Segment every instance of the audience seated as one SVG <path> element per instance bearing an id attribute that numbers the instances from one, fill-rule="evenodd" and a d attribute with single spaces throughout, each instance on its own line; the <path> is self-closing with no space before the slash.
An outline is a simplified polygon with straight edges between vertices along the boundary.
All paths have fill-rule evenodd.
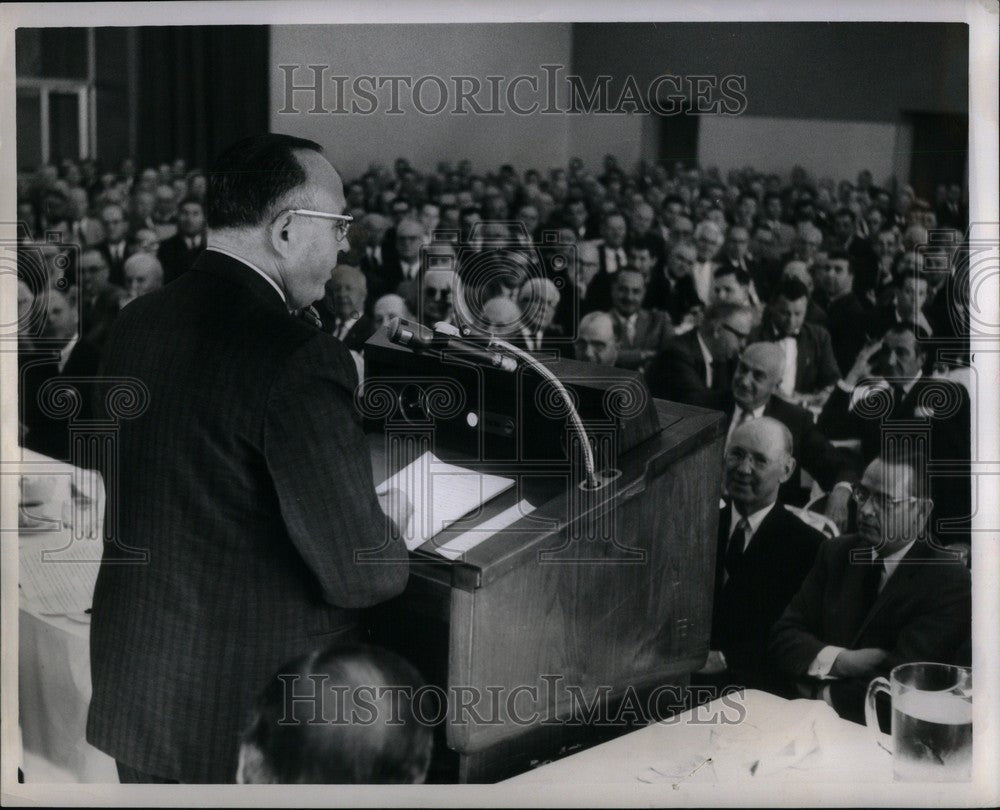
<path id="1" fill-rule="evenodd" d="M 778 688 L 767 661 L 767 642 L 772 625 L 782 614 L 812 566 L 823 536 L 786 509 L 779 499 L 779 487 L 790 478 L 795 467 L 792 436 L 787 427 L 775 419 L 763 417 L 738 427 L 731 436 L 724 460 L 724 482 L 730 499 L 720 512 L 710 654 L 707 664 L 692 681 L 770 690 Z"/>
<path id="2" fill-rule="evenodd" d="M 824 542 L 809 574 L 772 631 L 769 650 L 776 669 L 795 682 L 798 696 L 824 699 L 842 717 L 864 725 L 864 701 L 866 688 L 874 676 L 885 676 L 897 665 L 917 661 L 953 662 L 971 634 L 970 575 L 961 559 L 934 546 L 928 523 L 932 503 L 921 486 L 919 471 L 901 455 L 873 459 L 853 493 L 858 509 L 858 532 Z"/>
<path id="3" fill-rule="evenodd" d="M 325 286 L 325 297 L 314 305 L 322 324 L 321 328 L 341 341 L 352 351 L 360 352 L 368 339 L 373 334 L 375 327 L 373 320 L 366 314 L 367 280 L 359 268 L 345 264 L 339 264 L 331 272 L 331 276 Z"/>
<path id="4" fill-rule="evenodd" d="M 177 232 L 172 236 L 162 241 L 157 252 L 157 256 L 163 268 L 165 284 L 171 282 L 190 269 L 206 245 L 206 226 L 204 204 L 197 198 L 190 197 L 183 200 L 179 206 L 177 220 Z"/>
<path id="5" fill-rule="evenodd" d="M 730 303 L 719 303 L 710 307 L 699 327 L 674 338 L 650 365 L 646 375 L 647 384 L 653 396 L 697 406 L 725 410 L 730 406 L 731 397 L 730 388 L 736 358 L 745 345 L 752 329 L 753 313 L 747 306 Z"/>
<path id="6" fill-rule="evenodd" d="M 727 432 L 727 441 L 742 423 L 766 416 L 777 419 L 788 428 L 793 438 L 793 457 L 798 464 L 794 474 L 783 484 L 782 501 L 793 506 L 803 505 L 808 498 L 800 476 L 802 470 L 808 472 L 828 495 L 826 513 L 842 529 L 848 523 L 847 507 L 850 485 L 857 478 L 857 471 L 850 457 L 834 448 L 814 424 L 812 414 L 805 409 L 785 400 L 778 395 L 781 376 L 785 363 L 781 347 L 775 343 L 759 342 L 746 347 L 739 359 L 732 381 L 732 401 L 726 409 L 730 416 Z"/>
<path id="7" fill-rule="evenodd" d="M 805 316 L 808 305 L 809 292 L 805 285 L 794 279 L 785 279 L 779 285 L 756 334 L 757 339 L 773 341 L 781 345 L 784 352 L 784 367 L 779 388 L 784 396 L 814 394 L 833 385 L 840 376 L 829 333 L 824 327 L 807 322 Z"/>
<path id="8" fill-rule="evenodd" d="M 537 352 L 553 351 L 563 348 L 565 335 L 561 327 L 554 322 L 562 298 L 553 280 L 537 277 L 526 280 L 518 293 L 517 301 L 523 314 L 525 330 L 524 343 L 527 350 Z"/>
<path id="9" fill-rule="evenodd" d="M 925 337 L 914 324 L 905 322 L 891 326 L 880 341 L 863 350 L 850 370 L 835 386 L 819 417 L 818 426 L 830 438 L 859 440 L 862 457 L 866 463 L 875 458 L 887 443 L 904 444 L 913 440 L 915 430 L 926 436 L 927 454 L 935 463 L 953 463 L 961 472 L 971 457 L 971 420 L 969 395 L 964 386 L 951 380 L 924 375 L 926 356 Z M 934 508 L 932 529 L 943 543 L 969 542 L 969 517 L 971 513 L 971 486 L 969 474 L 948 472 L 930 476 L 926 494 L 933 500 Z"/>
<path id="10" fill-rule="evenodd" d="M 433 716 L 433 708 L 421 706 L 423 681 L 413 666 L 397 655 L 384 649 L 352 644 L 314 651 L 285 664 L 261 693 L 253 708 L 253 718 L 242 740 L 236 781 L 241 784 L 418 784 L 425 781 L 433 747 L 432 728 L 425 719 Z M 315 699 L 289 697 L 314 694 Z"/>
<path id="11" fill-rule="evenodd" d="M 164 276 L 162 266 L 156 257 L 146 253 L 135 253 L 126 260 L 123 270 L 126 298 L 121 302 L 123 306 L 142 295 L 152 292 L 162 287 L 164 283 Z"/>
<path id="12" fill-rule="evenodd" d="M 609 313 L 616 322 L 617 333 L 621 336 L 616 364 L 621 368 L 643 371 L 655 357 L 667 347 L 673 334 L 673 330 L 669 317 L 663 311 L 644 309 L 642 305 L 646 291 L 646 282 L 641 272 L 625 265 L 616 272 L 611 287 L 612 308 Z"/>
<path id="13" fill-rule="evenodd" d="M 858 327 L 866 322 L 866 311 L 855 294 L 856 277 L 852 261 L 844 251 L 832 251 L 816 266 L 817 283 L 824 293 L 824 306 L 827 316 L 826 327 L 830 334 L 832 348 L 840 373 L 845 373 L 853 364 L 865 341 L 865 330 Z"/>

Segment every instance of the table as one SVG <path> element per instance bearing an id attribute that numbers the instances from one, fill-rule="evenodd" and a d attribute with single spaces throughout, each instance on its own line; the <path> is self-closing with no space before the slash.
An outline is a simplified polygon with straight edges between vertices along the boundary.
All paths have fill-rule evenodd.
<path id="1" fill-rule="evenodd" d="M 875 744 L 867 728 L 841 719 L 823 701 L 787 700 L 764 692 L 748 690 L 728 695 L 613 740 L 506 780 L 503 784 L 539 784 L 662 784 L 667 787 L 681 783 L 756 782 L 844 782 L 889 783 L 893 781 L 891 756 Z"/>
<path id="2" fill-rule="evenodd" d="M 103 510 L 103 487 L 99 475 L 23 450 L 19 467 L 22 474 L 50 475 L 60 483 L 51 489 L 50 501 L 31 511 L 50 520 L 34 520 L 23 514 L 18 536 L 21 562 L 18 621 L 18 676 L 19 722 L 22 745 L 21 768 L 27 783 L 73 782 L 82 783 L 118 783 L 115 760 L 88 744 L 85 738 L 86 718 L 92 691 L 89 655 L 89 616 L 75 611 L 72 616 L 50 613 L 36 595 L 23 587 L 32 584 L 26 579 L 26 556 L 38 557 L 43 550 L 67 549 L 73 539 L 72 530 L 62 519 L 91 521 Z M 78 573 L 82 566 L 92 567 L 87 578 L 95 574 L 100 556 L 99 522 L 92 522 L 93 534 L 83 555 L 93 561 L 85 563 L 67 563 L 65 570 Z M 90 504 L 75 514 L 61 502 L 69 490 L 66 479 L 73 481 L 73 491 L 91 491 Z"/>

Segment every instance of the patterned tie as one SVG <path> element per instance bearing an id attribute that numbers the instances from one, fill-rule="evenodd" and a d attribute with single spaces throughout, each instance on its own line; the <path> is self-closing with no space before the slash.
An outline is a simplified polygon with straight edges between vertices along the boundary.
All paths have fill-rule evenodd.
<path id="1" fill-rule="evenodd" d="M 731 536 L 726 550 L 725 567 L 727 573 L 730 578 L 736 573 L 742 560 L 748 534 L 750 529 L 750 525 L 748 519 L 743 516 L 738 523 L 736 528 Z"/>
<path id="2" fill-rule="evenodd" d="M 298 314 L 301 319 L 319 329 L 322 329 L 322 322 L 316 309 L 311 305 L 301 309 Z"/>

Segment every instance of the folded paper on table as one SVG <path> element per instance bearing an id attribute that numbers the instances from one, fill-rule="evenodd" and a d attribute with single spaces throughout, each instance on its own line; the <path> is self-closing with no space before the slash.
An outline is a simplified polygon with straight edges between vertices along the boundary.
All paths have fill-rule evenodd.
<path id="1" fill-rule="evenodd" d="M 512 525 L 523 516 L 531 513 L 535 509 L 526 499 L 521 501 L 489 519 L 440 545 L 434 549 L 440 555 L 452 560 L 457 559 L 470 550 L 496 534 Z"/>
<path id="2" fill-rule="evenodd" d="M 479 472 L 444 462 L 428 451 L 381 484 L 378 490 L 398 490 L 410 503 L 412 511 L 405 537 L 407 549 L 414 550 L 454 522 L 479 509 L 484 504 L 514 485 L 514 479 Z M 389 504 L 389 514 L 394 513 L 393 505 Z"/>

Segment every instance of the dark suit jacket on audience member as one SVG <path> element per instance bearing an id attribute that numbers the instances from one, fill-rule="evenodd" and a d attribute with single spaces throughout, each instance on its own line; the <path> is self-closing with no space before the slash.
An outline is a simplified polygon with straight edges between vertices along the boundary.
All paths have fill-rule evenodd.
<path id="1" fill-rule="evenodd" d="M 764 518 L 739 561 L 737 568 L 723 585 L 733 505 L 729 504 L 720 511 L 717 546 L 714 599 L 710 648 L 724 652 L 729 669 L 727 682 L 753 688 L 773 690 L 778 685 L 767 664 L 766 653 L 771 628 L 783 612 L 813 565 L 817 551 L 824 538 L 821 533 L 807 525 L 778 502 Z"/>
<path id="2" fill-rule="evenodd" d="M 865 309 L 854 293 L 849 293 L 829 303 L 826 308 L 828 318 L 827 325 L 835 358 L 842 377 L 847 374 L 865 343 L 867 331 L 866 327 L 872 317 L 870 312 Z"/>
<path id="3" fill-rule="evenodd" d="M 111 249 L 107 241 L 102 241 L 94 247 L 102 253 L 109 268 L 109 279 L 110 283 L 120 286 L 124 285 L 124 266 L 125 260 L 131 255 L 126 244 L 120 259 L 113 256 Z"/>
<path id="4" fill-rule="evenodd" d="M 48 359 L 41 356 L 25 369 L 22 381 L 24 393 L 22 409 L 28 430 L 25 446 L 44 455 L 86 467 L 92 465 L 93 460 L 86 458 L 71 459 L 70 432 L 71 421 L 93 419 L 92 397 L 94 378 L 98 371 L 100 355 L 96 346 L 81 338 L 73 347 L 61 372 L 58 368 L 58 353 L 54 351 Z M 74 391 L 80 407 L 73 415 L 59 416 L 53 415 L 53 405 L 61 398 L 52 385 L 63 386 Z M 48 408 L 42 406 L 39 396 L 49 403 Z"/>
<path id="5" fill-rule="evenodd" d="M 851 551 L 857 549 L 870 560 L 870 547 L 857 535 L 848 535 L 824 542 L 811 571 L 774 628 L 769 649 L 774 665 L 789 678 L 805 679 L 808 668 L 822 648 L 831 644 L 849 649 L 881 648 L 890 655 L 876 673 L 863 677 L 832 681 L 831 700 L 839 716 L 864 724 L 864 693 L 872 677 L 886 675 L 898 664 L 922 661 L 951 662 L 971 634 L 971 601 L 969 572 L 963 564 L 921 542 L 915 543 L 883 587 L 871 609 L 866 612 L 862 595 L 866 566 L 851 562 Z"/>
<path id="6" fill-rule="evenodd" d="M 164 284 L 170 283 L 184 273 L 189 271 L 197 258 L 205 248 L 205 234 L 200 234 L 198 246 L 192 250 L 188 246 L 184 236 L 178 232 L 161 243 L 157 253 L 158 258 L 163 268 L 164 278 Z"/>
<path id="7" fill-rule="evenodd" d="M 693 330 L 673 338 L 671 342 L 653 361 L 646 373 L 647 384 L 653 396 L 691 405 L 721 410 L 731 409 L 731 386 L 733 370 L 730 364 L 714 364 L 711 389 L 707 384 L 707 370 L 703 353 L 698 342 L 697 330 Z"/>
<path id="8" fill-rule="evenodd" d="M 834 447 L 816 427 L 811 412 L 799 406 L 784 400 L 777 396 L 772 396 L 764 406 L 763 416 L 775 418 L 787 427 L 793 438 L 793 456 L 797 461 L 796 469 L 788 481 L 781 485 L 779 496 L 784 503 L 799 506 L 805 502 L 808 495 L 803 486 L 801 473 L 803 469 L 815 479 L 822 489 L 828 492 L 838 481 L 857 482 L 858 470 L 851 457 Z M 734 403 L 730 400 L 727 410 L 731 421 L 735 408 Z"/>
<path id="9" fill-rule="evenodd" d="M 797 360 L 795 390 L 800 393 L 813 393 L 834 384 L 841 376 L 833 349 L 830 334 L 825 327 L 805 321 L 797 336 Z M 778 341 L 779 339 L 767 316 L 751 340 Z"/>
<path id="10" fill-rule="evenodd" d="M 120 510 L 116 546 L 107 545 L 94 594 L 91 634 L 92 697 L 86 739 L 115 758 L 143 772 L 188 782 L 231 782 L 234 778 L 240 734 L 250 720 L 253 699 L 281 664 L 310 649 L 359 635 L 358 609 L 393 597 L 404 587 L 408 569 L 402 539 L 387 533 L 385 519 L 374 494 L 369 453 L 353 409 L 356 367 L 342 344 L 290 313 L 273 286 L 237 260 L 206 250 L 192 270 L 167 287 L 132 301 L 117 318 L 105 346 L 97 403 L 103 402 L 111 378 L 134 377 L 147 391 L 118 422 L 116 477 L 106 499 Z M 126 545 L 148 555 L 142 564 L 115 564 Z M 356 558 L 357 552 L 370 554 L 369 563 Z"/>
<path id="11" fill-rule="evenodd" d="M 957 463 L 955 469 L 929 476 L 930 494 L 934 502 L 935 535 L 944 543 L 967 542 L 969 529 L 967 523 L 971 510 L 971 479 L 967 465 L 971 456 L 971 413 L 969 396 L 964 386 L 954 381 L 938 378 L 920 377 L 907 394 L 901 398 L 892 391 L 883 391 L 860 410 L 848 408 L 853 397 L 838 386 L 834 388 L 818 420 L 818 428 L 832 439 L 860 439 L 862 459 L 866 464 L 879 454 L 883 441 L 894 432 L 904 437 L 925 424 L 929 432 L 929 446 L 926 451 L 927 460 L 934 463 L 947 462 Z M 961 521 L 962 526 L 936 527 L 936 520 L 953 519 Z"/>
<path id="12" fill-rule="evenodd" d="M 366 315 L 362 315 L 354 324 L 341 341 L 350 350 L 362 352 L 365 342 L 371 337 L 375 330 L 374 320 Z M 323 300 L 314 305 L 323 325 L 323 331 L 333 335 L 336 329 L 336 316 L 332 313 Z"/>
<path id="13" fill-rule="evenodd" d="M 679 325 L 687 314 L 694 308 L 703 306 L 690 276 L 685 276 L 671 283 L 663 274 L 653 275 L 643 303 L 643 307 L 653 309 L 659 309 L 667 312 L 675 326 Z"/>

